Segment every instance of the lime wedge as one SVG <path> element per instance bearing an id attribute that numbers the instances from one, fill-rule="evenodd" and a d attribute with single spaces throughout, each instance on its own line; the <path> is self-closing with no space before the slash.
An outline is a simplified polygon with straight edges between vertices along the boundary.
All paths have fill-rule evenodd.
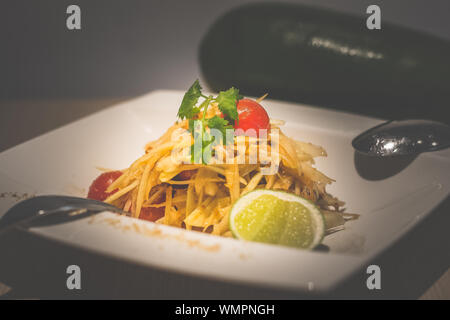
<path id="1" fill-rule="evenodd" d="M 234 236 L 239 239 L 281 245 L 306 249 L 310 249 L 316 246 L 322 241 L 325 231 L 325 225 L 324 218 L 319 208 L 310 201 L 296 195 L 281 191 L 263 190 L 255 190 L 244 195 L 237 200 L 231 210 L 230 217 L 230 228 Z"/>

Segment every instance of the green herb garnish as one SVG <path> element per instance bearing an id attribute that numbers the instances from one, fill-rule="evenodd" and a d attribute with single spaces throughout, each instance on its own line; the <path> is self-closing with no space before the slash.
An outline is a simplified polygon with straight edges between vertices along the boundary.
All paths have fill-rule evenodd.
<path id="1" fill-rule="evenodd" d="M 219 108 L 222 113 L 227 117 L 233 120 L 238 121 L 238 114 L 236 104 L 237 101 L 243 98 L 240 94 L 239 96 L 239 90 L 233 87 L 229 89 L 229 90 L 220 92 L 216 100 L 218 103 Z"/>
<path id="2" fill-rule="evenodd" d="M 213 142 L 218 143 L 225 143 L 226 129 L 232 129 L 234 123 L 238 121 L 237 101 L 244 97 L 239 94 L 239 90 L 233 87 L 225 91 L 221 91 L 217 97 L 209 96 L 204 95 L 198 80 L 195 81 L 185 94 L 177 115 L 181 120 L 185 119 L 189 119 L 189 129 L 198 145 L 202 139 L 202 153 L 213 147 Z M 216 115 L 209 119 L 205 118 L 208 107 L 212 102 L 217 102 L 219 110 L 223 113 L 224 118 L 220 117 Z M 222 134 L 223 141 L 215 141 L 214 136 L 212 136 L 206 131 L 206 127 L 213 129 L 219 130 Z M 194 146 L 193 144 L 191 155 L 192 161 L 196 163 L 201 163 L 198 155 L 194 156 Z M 200 121 L 202 125 L 198 125 L 194 128 L 196 121 Z M 204 98 L 203 102 L 199 103 L 200 98 Z M 210 159 L 203 159 L 206 164 Z M 197 116 L 201 113 L 200 117 Z"/>
<path id="3" fill-rule="evenodd" d="M 180 119 L 191 119 L 201 110 L 195 106 L 202 95 L 201 91 L 201 87 L 197 79 L 184 95 L 182 102 L 177 114 Z"/>

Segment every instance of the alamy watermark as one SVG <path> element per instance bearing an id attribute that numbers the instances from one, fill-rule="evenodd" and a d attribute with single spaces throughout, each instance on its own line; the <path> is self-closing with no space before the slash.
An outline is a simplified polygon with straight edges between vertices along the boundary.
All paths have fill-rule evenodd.
<path id="1" fill-rule="evenodd" d="M 72 30 L 80 30 L 81 28 L 81 8 L 77 5 L 69 5 L 66 10 L 66 13 L 70 15 L 66 18 L 66 25 L 67 29 Z"/>
<path id="2" fill-rule="evenodd" d="M 366 23 L 366 25 L 369 30 L 377 30 L 381 29 L 381 10 L 379 6 L 377 5 L 369 5 L 366 10 L 366 13 L 371 15 L 367 18 Z"/>
<path id="3" fill-rule="evenodd" d="M 381 288 L 381 270 L 379 266 L 377 265 L 371 265 L 367 267 L 366 272 L 366 273 L 371 275 L 366 279 L 366 285 L 369 290 L 373 290 L 375 289 L 380 290 Z"/>
<path id="4" fill-rule="evenodd" d="M 73 4 L 68 6 L 66 10 L 66 14 L 70 14 L 69 15 L 66 20 L 66 25 L 67 29 L 72 30 L 81 30 L 81 8 L 77 5 Z M 366 10 L 366 14 L 371 14 L 366 20 L 366 25 L 367 29 L 372 30 L 381 30 L 381 8 L 377 5 L 369 5 Z"/>
<path id="5" fill-rule="evenodd" d="M 70 275 L 69 276 L 66 281 L 66 283 L 67 289 L 72 290 L 80 290 L 81 288 L 81 270 L 79 266 L 77 265 L 69 265 L 66 270 L 66 273 Z"/>
<path id="6" fill-rule="evenodd" d="M 227 129 L 223 131 L 213 128 L 205 131 L 201 120 L 195 120 L 192 132 L 188 130 L 180 128 L 176 130 L 172 133 L 172 141 L 177 144 L 172 150 L 171 155 L 172 161 L 177 164 L 260 164 L 262 175 L 273 175 L 278 172 L 280 159 L 279 148 L 279 144 L 280 134 L 278 129 L 274 128 L 270 130 L 262 129 L 258 130 L 252 129 L 245 130 L 239 129 Z"/>

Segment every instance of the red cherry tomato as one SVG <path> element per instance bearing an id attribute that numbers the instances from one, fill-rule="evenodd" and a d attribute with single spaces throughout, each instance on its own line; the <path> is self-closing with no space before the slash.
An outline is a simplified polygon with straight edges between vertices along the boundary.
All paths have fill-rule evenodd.
<path id="1" fill-rule="evenodd" d="M 141 219 L 154 222 L 159 219 L 163 217 L 165 213 L 165 207 L 156 208 L 154 207 L 142 207 L 141 210 L 139 217 L 139 219 Z"/>
<path id="2" fill-rule="evenodd" d="M 91 185 L 89 189 L 88 195 L 87 197 L 91 199 L 102 201 L 106 199 L 109 196 L 118 191 L 116 189 L 109 193 L 106 192 L 106 189 L 118 178 L 122 175 L 122 171 L 112 171 L 103 173 L 94 180 Z"/>
<path id="3" fill-rule="evenodd" d="M 241 129 L 245 131 L 249 129 L 253 129 L 256 131 L 256 135 L 259 136 L 259 130 L 264 129 L 268 130 L 270 127 L 270 120 L 268 115 L 266 111 L 260 104 L 253 100 L 249 99 L 243 99 L 238 101 L 237 105 L 237 109 L 239 117 L 239 121 L 235 124 L 234 129 Z M 253 136 L 252 134 L 249 135 Z"/>
<path id="4" fill-rule="evenodd" d="M 139 215 L 139 219 L 147 220 L 153 222 L 163 217 L 165 213 L 165 207 L 161 207 L 157 208 L 153 207 L 142 207 Z M 162 194 L 153 202 L 157 204 L 164 202 L 163 201 L 165 200 L 165 196 L 166 195 Z"/>

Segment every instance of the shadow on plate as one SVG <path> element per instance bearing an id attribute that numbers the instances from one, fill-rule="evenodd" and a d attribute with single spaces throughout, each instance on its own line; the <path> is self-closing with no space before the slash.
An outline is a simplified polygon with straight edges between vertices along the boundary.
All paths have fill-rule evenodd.
<path id="1" fill-rule="evenodd" d="M 361 177 L 367 180 L 375 181 L 384 179 L 388 178 L 397 174 L 410 165 L 418 155 L 397 156 L 393 157 L 373 157 L 365 155 L 359 152 L 355 151 L 354 154 L 354 163 L 356 170 Z"/>

